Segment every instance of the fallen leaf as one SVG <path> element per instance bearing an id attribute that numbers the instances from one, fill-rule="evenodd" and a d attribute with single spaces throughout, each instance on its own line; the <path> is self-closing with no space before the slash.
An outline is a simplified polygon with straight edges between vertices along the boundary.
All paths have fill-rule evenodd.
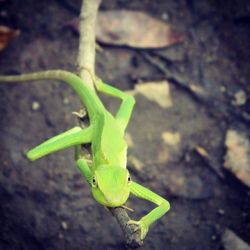
<path id="1" fill-rule="evenodd" d="M 129 147 L 134 147 L 134 142 L 131 134 L 127 132 L 125 134 L 125 139 L 128 146 Z"/>
<path id="2" fill-rule="evenodd" d="M 202 148 L 204 147 L 197 146 L 195 149 L 197 153 L 201 156 L 205 157 L 206 159 L 208 157 L 208 153 L 207 153 L 206 149 Z"/>
<path id="3" fill-rule="evenodd" d="M 229 229 L 226 229 L 222 236 L 222 240 L 223 244 L 225 250 L 250 250 L 250 246 L 240 238 L 234 232 Z"/>
<path id="4" fill-rule="evenodd" d="M 240 106 L 245 105 L 246 101 L 247 101 L 247 97 L 245 92 L 243 90 L 239 90 L 236 94 L 235 92 L 234 98 L 235 98 L 232 103 L 236 106 Z"/>
<path id="5" fill-rule="evenodd" d="M 144 167 L 144 164 L 136 157 L 132 155 L 129 155 L 128 158 L 129 165 L 135 169 L 139 171 Z"/>
<path id="6" fill-rule="evenodd" d="M 173 133 L 166 131 L 164 132 L 163 132 L 161 136 L 162 136 L 163 141 L 168 145 L 173 146 L 177 146 L 180 142 L 180 138 L 181 140 L 180 134 L 176 132 L 177 133 Z"/>
<path id="7" fill-rule="evenodd" d="M 148 15 L 142 12 L 136 11 L 127 11 L 124 10 L 120 11 L 110 11 L 100 12 L 98 16 L 97 29 L 97 37 L 98 41 L 109 44 L 118 45 L 124 45 L 132 47 L 143 48 L 157 48 L 166 47 L 183 41 L 182 35 L 174 30 L 171 26 Z"/>
<path id="8" fill-rule="evenodd" d="M 166 47 L 183 42 L 183 35 L 179 32 L 178 32 L 171 26 L 162 21 L 156 19 L 140 11 L 115 10 L 113 11 L 100 11 L 97 16 L 96 35 L 98 41 L 107 44 L 115 45 L 120 46 L 127 46 L 137 48 L 161 48 Z M 77 31 L 79 31 L 79 19 L 75 19 L 65 25 L 72 28 Z"/>
<path id="9" fill-rule="evenodd" d="M 168 151 L 164 148 L 160 148 L 158 152 L 157 159 L 157 163 L 163 164 L 167 164 L 167 163 L 169 160 L 169 155 Z"/>
<path id="10" fill-rule="evenodd" d="M 155 102 L 156 103 L 161 107 L 164 108 L 168 108 L 172 106 L 172 101 L 170 96 L 170 92 L 169 85 L 167 81 L 161 81 L 157 82 L 154 82 L 142 83 L 135 85 L 135 89 L 131 91 L 128 92 L 133 95 L 140 94 L 142 95 L 151 101 Z"/>
<path id="11" fill-rule="evenodd" d="M 226 139 L 225 144 L 227 151 L 225 158 L 224 167 L 230 171 L 243 183 L 249 187 L 250 187 L 250 145 L 249 141 L 246 136 L 244 134 L 234 130 L 229 130 L 226 135 Z"/>
<path id="12" fill-rule="evenodd" d="M 0 25 L 0 51 L 4 50 L 8 45 L 12 39 L 20 35 L 20 31 L 19 30 L 15 30 L 3 25 Z"/>
<path id="13" fill-rule="evenodd" d="M 190 88 L 194 93 L 204 96 L 208 95 L 207 94 L 205 90 L 205 89 L 200 86 L 196 84 L 190 84 Z"/>

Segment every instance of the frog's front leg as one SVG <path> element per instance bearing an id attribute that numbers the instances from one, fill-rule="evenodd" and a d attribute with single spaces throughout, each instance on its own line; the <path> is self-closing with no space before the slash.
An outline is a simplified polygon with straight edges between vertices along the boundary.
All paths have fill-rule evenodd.
<path id="1" fill-rule="evenodd" d="M 90 169 L 86 161 L 82 158 L 81 158 L 76 161 L 78 162 L 76 162 L 78 167 L 80 171 L 83 175 L 89 184 L 91 185 L 92 181 L 92 174 Z"/>
<path id="2" fill-rule="evenodd" d="M 150 225 L 161 217 L 170 209 L 170 205 L 168 201 L 150 190 L 140 185 L 135 182 L 132 182 L 131 185 L 130 190 L 131 194 L 135 195 L 136 197 L 150 201 L 158 205 L 158 207 L 157 207 L 150 212 L 145 216 L 140 219 L 140 221 L 137 221 L 131 220 L 127 223 L 129 224 L 137 224 L 141 231 L 141 239 L 142 241 L 145 237 L 149 229 Z"/>

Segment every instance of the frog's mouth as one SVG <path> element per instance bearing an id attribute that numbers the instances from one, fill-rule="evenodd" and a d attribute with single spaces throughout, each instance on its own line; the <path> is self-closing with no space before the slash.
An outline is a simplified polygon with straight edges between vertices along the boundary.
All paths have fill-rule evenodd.
<path id="1" fill-rule="evenodd" d="M 113 192 L 112 190 L 111 194 L 109 190 L 109 192 L 104 192 L 99 188 L 101 187 L 93 187 L 92 190 L 92 194 L 96 201 L 101 204 L 108 207 L 115 207 L 122 206 L 127 200 L 129 196 L 130 191 L 129 188 L 122 189 L 122 191 L 120 192 Z"/>
<path id="2" fill-rule="evenodd" d="M 118 166 L 108 165 L 103 165 L 98 167 L 94 174 L 94 179 L 93 177 L 94 182 L 92 186 L 92 193 L 95 199 L 100 203 L 106 206 L 111 207 L 115 207 L 123 205 L 129 197 L 130 189 L 130 179 L 128 170 L 126 168 L 122 168 Z"/>

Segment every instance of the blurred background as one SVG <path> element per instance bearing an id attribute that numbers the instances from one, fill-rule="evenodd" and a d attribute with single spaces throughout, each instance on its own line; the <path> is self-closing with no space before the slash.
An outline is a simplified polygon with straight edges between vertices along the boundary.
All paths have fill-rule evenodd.
<path id="1" fill-rule="evenodd" d="M 250 220 L 249 216 L 250 200 L 250 144 L 249 140 L 250 108 L 250 47 L 250 3 L 246 0 L 211 1 L 205 0 L 172 0 L 164 1 L 136 0 L 132 1 L 118 0 L 103 0 L 98 18 L 96 68 L 97 75 L 107 82 L 134 95 L 137 102 L 126 136 L 129 147 L 128 165 L 132 178 L 171 201 L 171 211 L 151 227 L 142 249 L 196 250 L 227 250 L 250 249 Z M 45 140 L 74 126 L 79 121 L 71 112 L 80 110 L 81 104 L 73 91 L 65 84 L 53 81 L 47 82 L 39 81 L 27 84 L 0 84 L 0 249 L 125 249 L 123 235 L 114 218 L 101 206 L 92 199 L 88 185 L 76 168 L 72 149 L 54 154 L 32 163 L 25 158 L 24 152 Z M 77 19 L 81 4 L 81 0 L 34 1 L 0 0 L 0 74 L 15 74 L 50 69 L 64 69 L 77 72 L 76 62 L 78 51 L 78 38 Z M 136 211 L 129 216 L 137 220 L 153 208 L 153 204 L 130 197 L 127 205 Z M 114 112 L 119 102 L 103 96 L 107 108 Z"/>

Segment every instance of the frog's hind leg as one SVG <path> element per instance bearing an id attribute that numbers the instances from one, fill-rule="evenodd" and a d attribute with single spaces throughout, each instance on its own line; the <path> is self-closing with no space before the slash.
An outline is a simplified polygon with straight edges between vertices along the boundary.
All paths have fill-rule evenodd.
<path id="1" fill-rule="evenodd" d="M 122 102 L 115 116 L 116 119 L 119 123 L 123 131 L 125 130 L 127 126 L 131 116 L 135 102 L 135 100 L 133 96 L 131 96 L 124 92 L 118 89 L 103 82 L 99 79 L 95 81 L 95 83 L 97 90 L 110 96 L 121 99 L 123 101 Z"/>
<path id="2" fill-rule="evenodd" d="M 79 127 L 75 127 L 67 131 L 49 139 L 36 147 L 27 152 L 27 158 L 33 161 L 38 159 L 44 156 L 63 149 L 69 148 L 69 147 L 91 142 L 92 138 L 92 128 L 90 125 L 90 127 L 83 129 Z"/>

